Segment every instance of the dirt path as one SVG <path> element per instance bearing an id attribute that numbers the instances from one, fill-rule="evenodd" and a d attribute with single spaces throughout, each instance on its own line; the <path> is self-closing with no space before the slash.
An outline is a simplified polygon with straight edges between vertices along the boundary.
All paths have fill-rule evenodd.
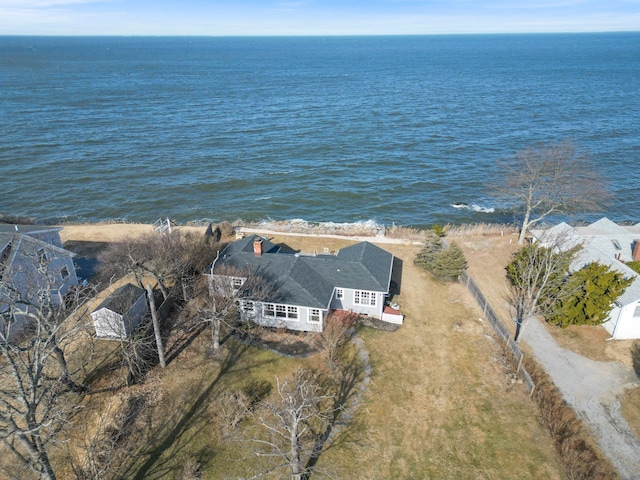
<path id="1" fill-rule="evenodd" d="M 617 361 L 595 361 L 560 346 L 540 320 L 531 320 L 523 330 L 522 338 L 553 380 L 567 402 L 590 429 L 595 441 L 624 479 L 640 479 L 640 439 L 635 437 L 621 413 L 619 400 L 627 390 L 640 384 L 631 366 Z M 513 237 L 486 237 L 481 238 L 455 239 L 462 247 L 469 262 L 468 270 L 500 317 L 513 333 L 513 323 L 508 321 L 510 317 L 505 298 L 506 288 L 505 267 L 518 247 Z"/>
<path id="2" fill-rule="evenodd" d="M 626 421 L 621 415 L 619 398 L 626 390 L 640 385 L 637 377 L 632 369 L 617 362 L 600 362 L 589 359 L 560 347 L 539 320 L 533 319 L 528 323 L 523 331 L 523 339 L 531 348 L 536 358 L 543 366 L 565 398 L 582 420 L 589 426 L 598 445 L 619 472 L 622 478 L 632 480 L 640 477 L 640 441 L 631 431 Z"/>

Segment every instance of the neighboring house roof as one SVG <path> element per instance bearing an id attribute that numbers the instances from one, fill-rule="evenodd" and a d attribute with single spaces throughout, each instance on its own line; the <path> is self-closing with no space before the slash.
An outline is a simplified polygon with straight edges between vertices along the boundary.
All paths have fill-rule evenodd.
<path id="1" fill-rule="evenodd" d="M 54 227 L 31 225 L 0 224 L 0 234 L 13 234 L 28 235 L 28 236 L 45 242 L 52 245 L 62 248 L 62 243 L 60 239 L 59 233 L 63 229 L 60 227 Z"/>
<path id="2" fill-rule="evenodd" d="M 226 267 L 236 268 L 245 275 L 251 274 L 263 276 L 274 288 L 274 292 L 267 300 L 278 303 L 326 309 L 330 302 L 335 288 L 345 288 L 374 291 L 388 293 L 394 255 L 370 243 L 364 242 L 342 249 L 337 255 L 323 254 L 312 256 L 286 252 L 266 239 L 262 239 L 262 256 L 254 256 L 253 242 L 261 237 L 252 235 L 232 243 L 224 250 L 209 270 L 214 274 L 221 271 Z"/>
<path id="3" fill-rule="evenodd" d="M 140 297 L 146 293 L 144 289 L 130 283 L 127 283 L 114 291 L 93 311 L 95 312 L 103 308 L 105 308 L 121 315 L 125 315 L 130 308 Z"/>
<path id="4" fill-rule="evenodd" d="M 65 249 L 31 236 L 25 233 L 7 233 L 0 231 L 0 277 L 1 279 L 5 271 L 10 271 L 15 270 L 14 266 L 22 259 L 27 258 L 24 248 L 29 242 L 37 250 L 41 248 L 45 250 L 55 252 L 61 255 L 73 258 L 76 254 Z"/>
<path id="5" fill-rule="evenodd" d="M 0 233 L 6 233 L 10 232 L 13 233 L 17 232 L 22 233 L 31 234 L 43 232 L 49 232 L 54 231 L 59 232 L 64 229 L 61 227 L 56 227 L 33 225 L 26 225 L 4 224 L 0 224 Z"/>
<path id="6" fill-rule="evenodd" d="M 536 239 L 544 241 L 545 238 L 559 238 L 563 240 L 563 246 L 569 247 L 579 244 L 583 247 L 578 253 L 572 265 L 572 269 L 577 270 L 593 262 L 599 262 L 621 273 L 627 278 L 634 278 L 633 283 L 627 287 L 624 293 L 615 302 L 623 306 L 640 300 L 640 275 L 624 264 L 633 259 L 633 251 L 636 241 L 640 241 L 640 223 L 632 226 L 619 225 L 604 217 L 588 226 L 572 227 L 563 222 L 547 230 L 535 230 L 531 232 Z"/>

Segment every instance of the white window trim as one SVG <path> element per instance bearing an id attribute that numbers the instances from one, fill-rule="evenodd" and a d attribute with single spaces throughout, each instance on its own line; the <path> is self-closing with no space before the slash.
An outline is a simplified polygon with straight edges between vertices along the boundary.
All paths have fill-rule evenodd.
<path id="1" fill-rule="evenodd" d="M 320 323 L 322 318 L 322 314 L 320 309 L 313 308 L 309 308 L 308 313 L 308 322 L 311 323 Z M 318 317 L 316 318 L 318 319 L 313 319 L 314 316 Z"/>
<path id="2" fill-rule="evenodd" d="M 264 317 L 271 318 L 282 319 L 296 322 L 300 320 L 300 314 L 299 307 L 297 306 L 282 304 L 276 304 L 268 302 L 264 302 L 262 305 L 262 313 Z M 268 307 L 272 307 L 269 310 L 273 311 L 273 315 L 266 313 L 268 308 Z M 278 315 L 279 312 L 282 315 Z"/>
<path id="3" fill-rule="evenodd" d="M 336 299 L 342 300 L 343 298 L 344 300 L 344 289 L 340 288 L 336 288 Z"/>
<path id="4" fill-rule="evenodd" d="M 377 292 L 358 290 L 354 290 L 354 297 L 353 301 L 354 305 L 360 305 L 362 306 L 373 307 L 377 306 Z"/>
<path id="5" fill-rule="evenodd" d="M 241 300 L 240 303 L 241 309 L 245 314 L 254 315 L 255 313 L 255 302 L 254 302 L 250 300 Z"/>

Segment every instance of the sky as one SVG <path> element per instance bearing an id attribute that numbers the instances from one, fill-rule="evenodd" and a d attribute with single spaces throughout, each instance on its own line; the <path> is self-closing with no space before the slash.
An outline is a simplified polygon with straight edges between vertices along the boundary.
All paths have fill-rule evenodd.
<path id="1" fill-rule="evenodd" d="M 0 0 L 0 35 L 154 35 L 232 36 L 239 35 L 373 35 L 492 33 L 575 32 L 640 31 L 640 0 L 266 0 Z"/>

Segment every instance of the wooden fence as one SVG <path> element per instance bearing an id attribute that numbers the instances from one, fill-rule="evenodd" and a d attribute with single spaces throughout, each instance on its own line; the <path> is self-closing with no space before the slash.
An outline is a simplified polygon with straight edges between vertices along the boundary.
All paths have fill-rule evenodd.
<path id="1" fill-rule="evenodd" d="M 460 277 L 460 281 L 464 284 L 476 300 L 483 312 L 484 317 L 489 321 L 495 333 L 505 344 L 507 348 L 511 351 L 516 367 L 516 373 L 520 375 L 529 389 L 530 396 L 534 393 L 535 384 L 529 373 L 523 366 L 524 354 L 515 341 L 504 324 L 499 318 L 476 283 L 466 270 Z"/>

